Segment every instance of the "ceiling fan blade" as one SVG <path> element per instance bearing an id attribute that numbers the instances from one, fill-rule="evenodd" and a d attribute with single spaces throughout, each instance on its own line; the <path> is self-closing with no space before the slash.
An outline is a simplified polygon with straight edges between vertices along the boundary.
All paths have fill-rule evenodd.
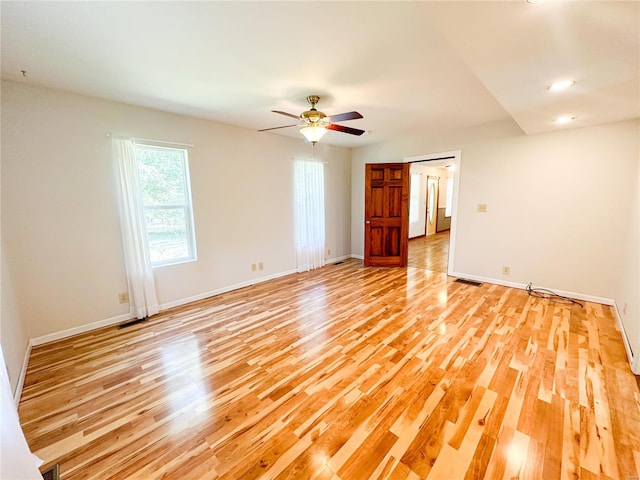
<path id="1" fill-rule="evenodd" d="M 331 124 L 326 127 L 328 129 L 359 136 L 365 133 L 365 131 L 363 130 L 353 128 L 340 125 L 332 124 Z"/>
<path id="2" fill-rule="evenodd" d="M 338 122 L 343 121 L 363 118 L 363 116 L 359 113 L 355 111 L 351 111 L 353 112 L 349 112 L 340 114 L 333 115 L 326 117 L 332 122 Z"/>
<path id="3" fill-rule="evenodd" d="M 281 111 L 272 110 L 273 113 L 277 113 L 283 115 L 293 118 L 298 119 L 300 119 L 300 116 Z"/>
<path id="4" fill-rule="evenodd" d="M 291 124 L 293 125 L 288 125 L 276 127 L 269 128 L 257 130 L 260 132 L 272 130 L 292 127 L 299 126 L 299 124 Z"/>

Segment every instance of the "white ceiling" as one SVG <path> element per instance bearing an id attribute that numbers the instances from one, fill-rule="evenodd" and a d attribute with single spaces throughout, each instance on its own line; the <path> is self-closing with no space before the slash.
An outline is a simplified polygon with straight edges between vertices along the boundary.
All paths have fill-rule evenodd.
<path id="1" fill-rule="evenodd" d="M 318 109 L 329 115 L 356 110 L 365 118 L 341 123 L 371 132 L 360 137 L 330 131 L 320 142 L 353 147 L 385 141 L 413 131 L 429 135 L 439 130 L 462 128 L 511 118 L 528 134 L 640 117 L 640 1 L 549 1 L 537 4 L 515 1 L 372 2 L 307 1 L 143 2 L 0 2 L 2 78 L 218 121 L 257 130 L 296 122 L 269 110 L 281 110 L 297 114 L 307 109 L 306 95 L 320 94 Z M 552 93 L 546 89 L 551 82 L 569 77 L 577 84 L 564 92 Z M 560 114 L 577 117 L 570 127 L 553 124 Z M 300 136 L 296 127 L 261 134 Z"/>

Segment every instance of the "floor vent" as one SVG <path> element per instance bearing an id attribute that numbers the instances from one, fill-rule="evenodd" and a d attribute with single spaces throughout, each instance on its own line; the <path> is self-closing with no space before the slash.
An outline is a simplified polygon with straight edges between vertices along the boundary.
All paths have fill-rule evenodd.
<path id="1" fill-rule="evenodd" d="M 458 278 L 458 279 L 455 280 L 455 282 L 478 287 L 482 285 L 482 283 L 476 281 Z"/>
<path id="2" fill-rule="evenodd" d="M 60 465 L 56 464 L 42 473 L 43 480 L 59 480 L 59 466 Z"/>
<path id="3" fill-rule="evenodd" d="M 345 263 L 343 261 L 339 261 L 339 262 L 334 263 L 334 265 L 339 265 Z"/>
<path id="4" fill-rule="evenodd" d="M 118 328 L 121 329 L 125 328 L 142 323 L 147 321 L 147 317 L 140 319 L 135 319 L 118 325 Z"/>

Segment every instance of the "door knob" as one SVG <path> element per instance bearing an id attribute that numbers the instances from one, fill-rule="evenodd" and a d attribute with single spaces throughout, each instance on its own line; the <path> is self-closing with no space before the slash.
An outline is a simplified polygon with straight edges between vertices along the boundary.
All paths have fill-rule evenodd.
<path id="1" fill-rule="evenodd" d="M 365 223 L 366 224 L 370 224 L 371 223 L 370 220 L 366 220 Z"/>

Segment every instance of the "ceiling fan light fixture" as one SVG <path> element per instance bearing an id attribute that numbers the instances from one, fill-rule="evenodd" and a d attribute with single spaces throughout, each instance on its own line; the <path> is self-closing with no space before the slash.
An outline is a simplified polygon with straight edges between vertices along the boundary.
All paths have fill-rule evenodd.
<path id="1" fill-rule="evenodd" d="M 310 143 L 314 144 L 319 141 L 322 137 L 327 131 L 325 127 L 314 125 L 310 125 L 312 126 L 307 126 L 301 129 L 300 132 Z"/>

